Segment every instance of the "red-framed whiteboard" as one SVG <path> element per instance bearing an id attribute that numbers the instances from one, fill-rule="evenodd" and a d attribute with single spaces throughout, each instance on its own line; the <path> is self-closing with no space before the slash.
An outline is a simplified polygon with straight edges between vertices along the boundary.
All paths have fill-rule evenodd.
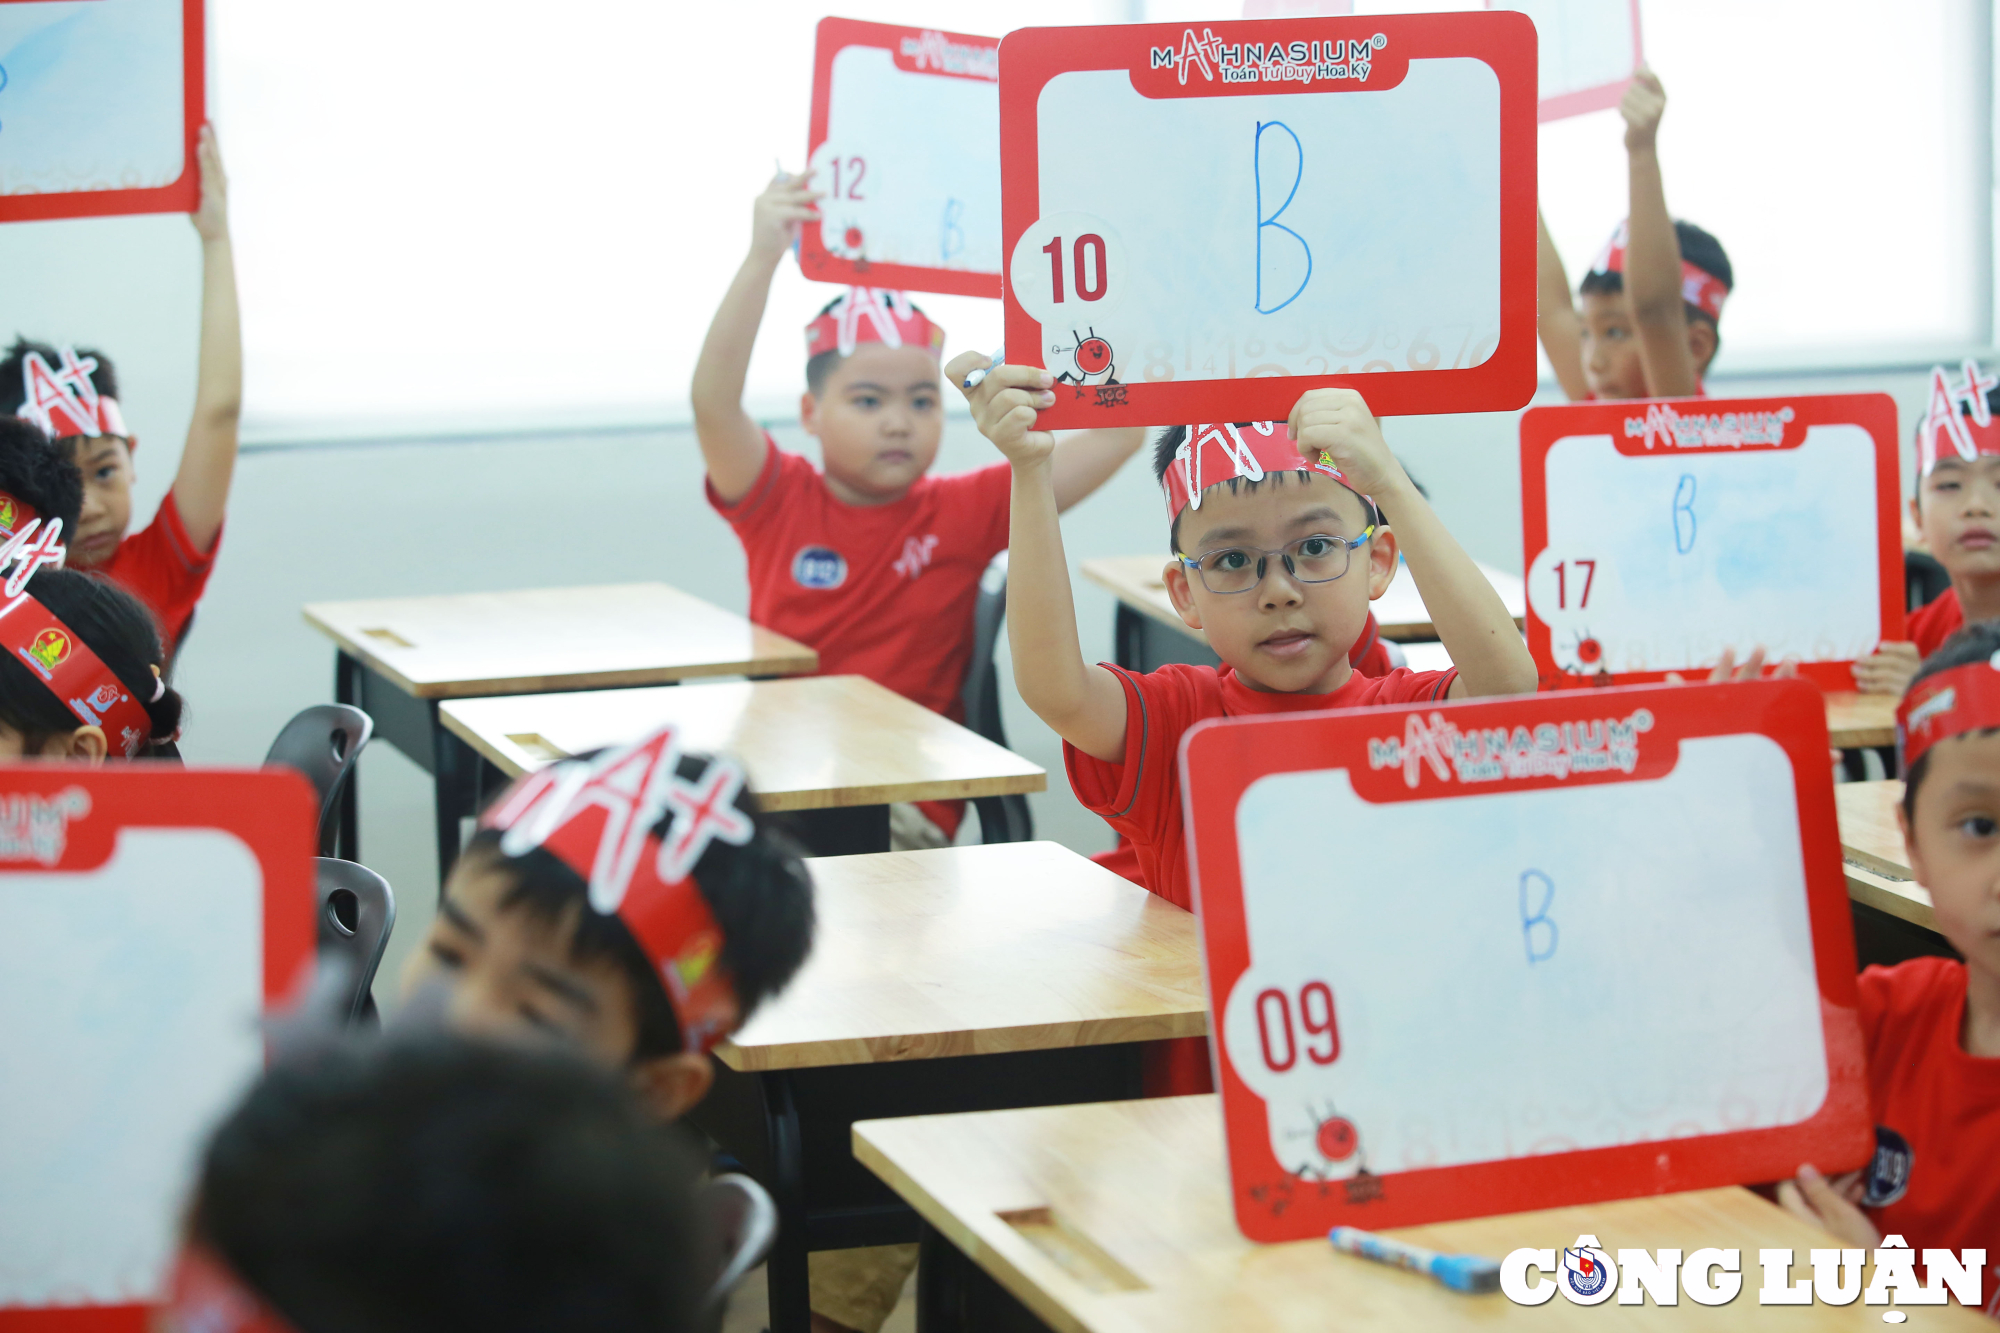
<path id="1" fill-rule="evenodd" d="M 823 220 L 802 227 L 798 258 L 803 274 L 818 281 L 988 297 L 1000 296 L 1000 187 L 998 141 L 998 39 L 830 17 L 818 23 L 808 153 Z"/>
<path id="2" fill-rule="evenodd" d="M 1023 29 L 1001 42 L 1000 110 L 1006 359 L 1057 374 L 1057 404 L 1039 414 L 1042 428 L 1284 418 L 1305 389 L 1338 385 L 1359 389 L 1377 415 L 1512 409 L 1529 401 L 1535 376 L 1535 35 L 1531 22 L 1516 12 L 1468 13 Z"/>
<path id="3" fill-rule="evenodd" d="M 1886 393 L 1749 399 L 1646 400 L 1536 407 L 1523 415 L 1520 428 L 1528 642 L 1546 687 L 1641 683 L 1709 669 L 1732 647 L 1740 658 L 1761 644 L 1772 661 L 1793 656 L 1805 676 L 1829 690 L 1853 690 L 1852 660 L 1904 635 L 1903 558 L 1900 537 L 1896 407 Z"/>
<path id="4" fill-rule="evenodd" d="M 198 132 L 205 118 L 205 0 L 93 0 L 85 5 L 57 0 L 0 0 L 0 222 L 120 214 L 193 211 L 199 203 Z"/>
<path id="5" fill-rule="evenodd" d="M 1801 680 L 1649 688 L 1203 722 L 1183 740 L 1181 767 L 1236 1219 L 1259 1242 L 1321 1235 L 1334 1224 L 1382 1228 L 1789 1177 L 1808 1160 L 1830 1173 L 1862 1165 L 1872 1150 L 1851 936 L 1819 694 Z"/>
<path id="6" fill-rule="evenodd" d="M 1638 0 L 1487 0 L 1487 8 L 1516 10 L 1528 14 L 1536 24 L 1539 41 L 1539 77 L 1538 120 L 1544 123 L 1618 106 L 1634 72 L 1645 62 Z"/>
<path id="7" fill-rule="evenodd" d="M 288 772 L 195 771 L 143 762 L 90 769 L 50 764 L 0 766 L 0 1020 L 9 1035 L 0 1063 L 0 1270 L 0 1333 L 142 1333 L 175 1251 L 184 1193 L 203 1137 L 259 1070 L 265 1053 L 258 1018 L 276 1000 L 293 992 L 312 956 L 314 925 L 312 857 L 318 805 L 303 778 Z"/>

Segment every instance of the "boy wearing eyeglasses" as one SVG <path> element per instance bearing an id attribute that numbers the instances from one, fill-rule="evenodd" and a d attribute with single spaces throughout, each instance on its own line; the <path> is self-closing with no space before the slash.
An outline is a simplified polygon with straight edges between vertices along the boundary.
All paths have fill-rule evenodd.
<path id="1" fill-rule="evenodd" d="M 1067 770 L 1077 797 L 1135 844 L 1146 888 L 1185 908 L 1191 900 L 1176 764 L 1180 735 L 1202 718 L 1528 692 L 1536 688 L 1535 664 L 1499 596 L 1445 528 L 1394 458 L 1362 396 L 1350 389 L 1316 389 L 1301 396 L 1287 423 L 1170 427 L 1156 444 L 1154 466 L 1167 498 L 1172 558 L 1163 574 L 1174 606 L 1188 627 L 1205 632 L 1223 666 L 1169 665 L 1145 674 L 1083 661 L 1049 467 L 1053 436 L 1033 429 L 1037 409 L 1054 403 L 1050 375 L 1034 367 L 1002 366 L 968 394 L 976 423 L 1012 464 L 1008 622 L 1016 684 L 1025 702 L 1064 739 Z M 1356 674 L 1347 655 L 1397 568 L 1400 548 L 1456 669 L 1426 674 L 1399 668 L 1377 679 Z M 985 359 L 975 353 L 956 358 L 946 375 L 957 385 Z"/>

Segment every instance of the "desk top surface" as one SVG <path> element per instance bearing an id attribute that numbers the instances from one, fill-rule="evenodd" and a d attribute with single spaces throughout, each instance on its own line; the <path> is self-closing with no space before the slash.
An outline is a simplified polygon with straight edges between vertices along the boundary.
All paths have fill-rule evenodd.
<path id="1" fill-rule="evenodd" d="M 1203 638 L 1184 624 L 1173 608 L 1162 578 L 1165 556 L 1112 556 L 1084 561 L 1080 568 L 1083 575 L 1130 606 L 1191 638 Z M 1427 640 L 1436 638 L 1429 613 L 1407 569 L 1401 567 L 1383 596 L 1371 604 L 1384 637 L 1394 640 Z M 1519 622 L 1525 615 L 1525 592 L 1522 578 L 1480 563 L 1479 568 L 1498 591 L 1509 613 Z"/>
<path id="2" fill-rule="evenodd" d="M 1850 749 L 1890 746 L 1895 745 L 1895 711 L 1900 698 L 1894 695 L 1845 692 L 1829 692 L 1825 696 L 1830 744 L 1836 748 Z"/>
<path id="3" fill-rule="evenodd" d="M 856 1154 L 950 1240 L 1052 1326 L 1067 1333 L 1169 1333 L 1237 1329 L 1320 1333 L 1335 1325 L 1342 1329 L 1442 1328 L 1461 1325 L 1586 1329 L 1602 1325 L 1612 1312 L 1576 1306 L 1558 1296 L 1540 1307 L 1516 1307 L 1500 1294 L 1467 1297 L 1421 1276 L 1333 1251 L 1323 1238 L 1259 1247 L 1240 1235 L 1230 1211 L 1219 1101 L 1204 1096 L 861 1122 L 854 1126 Z M 1799 1329 L 1880 1327 L 1881 1307 L 1819 1305 L 1784 1311 L 1781 1321 L 1758 1309 L 1759 1248 L 1792 1248 L 1795 1276 L 1810 1275 L 1808 1251 L 1837 1242 L 1745 1189 L 1727 1188 L 1437 1224 L 1389 1233 L 1434 1249 L 1501 1258 L 1517 1247 L 1560 1248 L 1593 1233 L 1609 1248 L 1740 1248 L 1745 1290 L 1726 1307 L 1680 1304 L 1644 1310 L 1646 1327 L 1756 1328 L 1768 1321 Z M 1972 1310 L 1926 1308 L 1917 1318 L 1967 1330 L 1987 1327 Z"/>
<path id="4" fill-rule="evenodd" d="M 1896 815 L 1905 785 L 1899 780 L 1835 784 L 1834 790 L 1846 876 L 1851 897 L 1931 931 L 1937 930 L 1930 893 L 1915 882 Z"/>
<path id="5" fill-rule="evenodd" d="M 814 650 L 662 582 L 317 603 L 302 608 L 306 621 L 379 674 L 418 698 L 451 698 L 652 684 L 710 675 L 790 676 L 818 669 Z"/>
<path id="6" fill-rule="evenodd" d="M 1040 766 L 861 676 L 817 676 L 775 681 L 699 682 L 678 686 L 502 696 L 448 701 L 439 708 L 440 722 L 512 778 L 569 755 L 632 740 L 660 724 L 675 723 L 687 748 L 732 753 L 745 764 L 751 786 L 772 811 L 979 797 L 1044 790 L 1047 776 Z"/>
<path id="7" fill-rule="evenodd" d="M 1082 1046 L 1205 1034 L 1206 1016 L 1196 917 L 1053 842 L 1032 842 L 813 859 L 818 928 L 813 952 L 798 977 L 716 1053 L 732 1069 L 758 1070 L 868 1063 Z"/>

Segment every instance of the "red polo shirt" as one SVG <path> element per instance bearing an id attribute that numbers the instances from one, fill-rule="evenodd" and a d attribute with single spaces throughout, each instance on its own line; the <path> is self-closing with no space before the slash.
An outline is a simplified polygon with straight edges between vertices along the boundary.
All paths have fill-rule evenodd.
<path id="1" fill-rule="evenodd" d="M 174 494 L 170 489 L 150 525 L 138 533 L 124 537 L 111 558 L 94 571 L 127 589 L 151 610 L 158 621 L 166 654 L 172 658 L 205 588 L 221 538 L 220 531 L 207 553 L 197 551 L 183 524 Z"/>

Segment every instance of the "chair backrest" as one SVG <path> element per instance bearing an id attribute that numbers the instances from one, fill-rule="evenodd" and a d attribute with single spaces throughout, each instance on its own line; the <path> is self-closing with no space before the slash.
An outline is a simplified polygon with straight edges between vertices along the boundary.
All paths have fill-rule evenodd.
<path id="1" fill-rule="evenodd" d="M 775 1203 L 762 1186 L 744 1174 L 728 1173 L 715 1176 L 701 1187 L 699 1206 L 721 1251 L 721 1266 L 705 1300 L 709 1308 L 719 1307 L 748 1272 L 764 1260 L 776 1239 L 778 1219 Z"/>
<path id="2" fill-rule="evenodd" d="M 331 853 L 337 825 L 338 798 L 343 784 L 374 730 L 371 717 L 360 709 L 339 703 L 310 706 L 291 719 L 279 733 L 264 759 L 265 766 L 282 765 L 303 773 L 316 789 L 320 803 L 317 847 L 322 854 Z"/>
<path id="3" fill-rule="evenodd" d="M 372 983 L 394 926 L 395 912 L 394 894 L 386 881 L 374 871 L 352 862 L 322 857 L 315 860 L 317 952 L 341 959 L 348 971 L 349 991 L 342 1004 L 342 1022 L 355 1025 L 368 1011 Z"/>
<path id="4" fill-rule="evenodd" d="M 1907 549 L 1904 553 L 1907 605 L 1908 611 L 1914 611 L 1940 596 L 1951 586 L 1950 577 L 1940 562 L 1928 553 Z"/>
<path id="5" fill-rule="evenodd" d="M 964 704 L 967 727 L 997 744 L 1007 745 L 1001 718 L 997 667 L 994 660 L 999 634 L 1005 619 L 1008 554 L 1004 549 L 994 557 L 982 575 L 975 604 L 973 648 L 961 697 Z"/>

